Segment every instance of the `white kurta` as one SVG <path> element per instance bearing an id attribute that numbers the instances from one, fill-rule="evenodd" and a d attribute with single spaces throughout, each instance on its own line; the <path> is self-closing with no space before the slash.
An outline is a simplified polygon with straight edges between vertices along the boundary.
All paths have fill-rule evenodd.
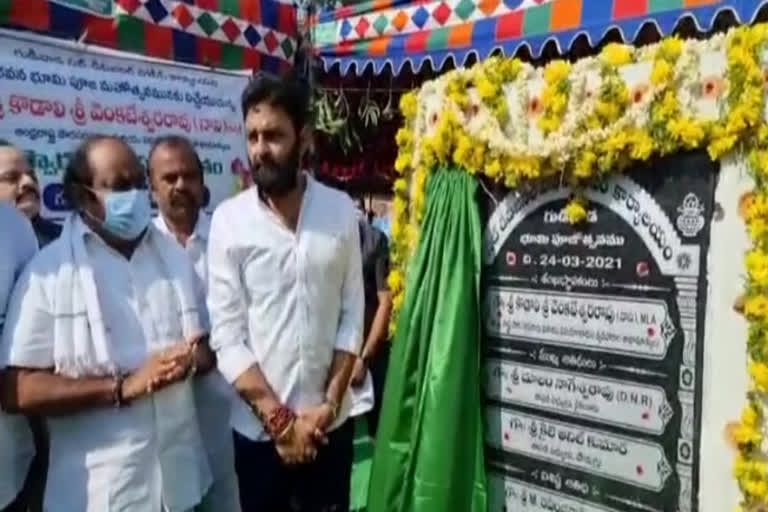
<path id="1" fill-rule="evenodd" d="M 49 466 L 44 505 L 47 512 L 145 512 L 161 511 L 164 486 L 185 484 L 163 482 L 158 454 L 174 452 L 173 446 L 160 446 L 157 435 L 158 423 L 174 419 L 165 417 L 157 405 L 157 395 L 150 395 L 122 408 L 97 409 L 47 420 L 50 437 Z M 110 351 L 118 367 L 125 371 L 137 370 L 151 354 L 150 341 L 162 326 L 153 325 L 146 298 L 150 286 L 162 276 L 163 269 L 146 240 L 139 245 L 129 261 L 113 250 L 80 222 L 87 252 L 93 268 L 102 314 L 109 322 L 112 331 Z M 20 279 L 11 301 L 7 318 L 16 328 L 5 332 L 0 364 L 43 369 L 54 367 L 54 305 L 57 273 L 61 255 L 57 241 L 43 250 L 30 264 Z M 189 462 L 197 465 L 210 483 L 210 475 L 203 446 L 193 450 L 199 457 Z M 191 388 L 191 381 L 183 381 L 162 392 L 181 392 L 183 387 Z M 204 490 L 194 488 L 189 498 L 192 504 L 200 502 Z"/>
<path id="2" fill-rule="evenodd" d="M 212 326 L 211 345 L 217 352 L 219 368 L 226 379 L 232 383 L 247 369 L 257 363 L 280 400 L 295 410 L 322 404 L 335 350 L 358 354 L 362 339 L 364 300 L 358 225 L 354 206 L 347 196 L 308 178 L 296 232 L 289 230 L 260 199 L 255 186 L 221 204 L 214 213 L 208 247 L 208 266 L 209 280 L 208 303 Z M 238 399 L 233 408 L 233 426 L 240 434 L 253 440 L 268 439 L 259 421 L 243 400 Z M 351 396 L 348 391 L 333 429 L 349 418 Z"/>
<path id="3" fill-rule="evenodd" d="M 37 250 L 37 240 L 30 224 L 16 209 L 5 203 L 0 202 L 0 267 L 0 336 L 5 329 L 14 329 L 14 323 L 5 323 L 5 313 L 14 283 L 21 273 L 24 266 L 34 255 Z M 0 510 L 12 502 L 21 491 L 35 451 L 32 435 L 25 417 L 5 414 L 0 411 Z"/>
<path id="4" fill-rule="evenodd" d="M 224 379 L 218 370 L 214 369 L 210 374 L 195 379 L 195 399 L 201 432 L 213 478 L 213 483 L 199 508 L 201 512 L 240 512 L 240 507 L 238 486 L 234 463 L 234 452 L 232 432 L 230 424 L 232 404 L 236 396 L 234 390 Z M 199 279 L 198 285 L 204 298 L 207 285 L 207 245 L 210 227 L 210 217 L 201 211 L 193 233 L 189 238 L 184 249 L 189 256 Z M 160 214 L 154 221 L 156 228 L 177 241 Z M 200 306 L 204 326 L 209 327 L 206 305 L 203 300 Z"/>

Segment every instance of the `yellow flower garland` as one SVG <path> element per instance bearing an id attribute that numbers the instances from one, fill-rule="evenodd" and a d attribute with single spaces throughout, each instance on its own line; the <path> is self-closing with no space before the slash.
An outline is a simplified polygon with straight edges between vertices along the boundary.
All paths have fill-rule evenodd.
<path id="1" fill-rule="evenodd" d="M 545 140 L 535 143 L 527 139 L 518 116 L 510 120 L 508 88 L 512 87 L 521 105 L 533 105 L 537 100 L 528 96 L 527 83 L 535 70 L 516 59 L 490 59 L 469 69 L 454 70 L 418 92 L 403 95 L 400 106 L 407 123 L 397 136 L 399 155 L 396 165 L 400 178 L 395 182 L 392 269 L 389 282 L 394 298 L 393 327 L 404 299 L 408 262 L 417 244 L 425 202 L 425 187 L 430 172 L 441 165 L 455 165 L 512 188 L 524 183 L 545 185 L 555 178 L 577 187 L 608 173 L 621 171 L 633 162 L 688 149 L 706 148 L 714 160 L 736 150 L 746 152 L 756 186 L 754 193 L 742 200 L 742 213 L 754 247 L 745 257 L 747 276 L 742 310 L 749 323 L 749 373 L 752 384 L 741 418 L 727 430 L 738 451 L 733 470 L 743 495 L 741 510 L 755 510 L 768 506 L 768 458 L 762 447 L 764 414 L 758 394 L 768 392 L 768 125 L 763 123 L 765 76 L 761 56 L 768 40 L 766 24 L 734 29 L 724 37 L 727 59 L 725 113 L 715 120 L 698 118 L 680 99 L 692 71 L 680 62 L 692 62 L 708 48 L 705 42 L 669 38 L 656 45 L 641 49 L 615 44 L 607 45 L 595 61 L 572 65 L 563 61 L 552 62 L 542 71 L 543 83 L 539 106 L 542 114 L 535 123 Z M 650 99 L 641 109 L 633 108 L 631 95 L 619 71 L 622 66 L 650 61 Z M 601 87 L 588 108 L 569 108 L 570 96 L 583 81 L 579 69 L 599 69 Z M 571 222 L 580 222 L 586 214 L 583 198 L 575 197 L 565 209 Z M 442 103 L 437 119 L 425 119 L 426 106 L 438 94 Z M 480 117 L 481 127 L 469 124 Z M 642 99 L 644 90 L 635 93 Z"/>

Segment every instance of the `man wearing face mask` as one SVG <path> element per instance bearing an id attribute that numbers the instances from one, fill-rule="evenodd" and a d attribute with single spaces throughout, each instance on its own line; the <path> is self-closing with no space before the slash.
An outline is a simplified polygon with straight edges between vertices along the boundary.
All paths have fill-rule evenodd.
<path id="1" fill-rule="evenodd" d="M 182 250 L 150 224 L 150 204 L 143 170 L 134 152 L 121 140 L 100 135 L 86 140 L 74 153 L 63 180 L 65 194 L 75 211 L 66 219 L 61 237 L 41 251 L 22 274 L 11 298 L 6 321 L 15 328 L 4 330 L 0 351 L 0 366 L 7 368 L 5 378 L 14 385 L 5 387 L 0 397 L 6 411 L 46 416 L 50 440 L 49 468 L 44 507 L 48 512 L 159 511 L 188 511 L 198 504 L 212 481 L 197 422 L 192 383 L 186 377 L 195 373 L 197 346 L 204 338 L 199 311 L 200 296 L 195 293 L 194 270 Z"/>
<path id="2" fill-rule="evenodd" d="M 362 337 L 363 293 L 359 237 L 354 205 L 346 195 L 320 184 L 300 168 L 300 157 L 309 139 L 308 93 L 305 87 L 293 78 L 259 74 L 248 86 L 242 96 L 248 150 L 255 186 L 220 205 L 213 216 L 208 248 L 209 278 L 208 302 L 212 325 L 211 345 L 217 352 L 219 370 L 241 395 L 234 407 L 232 423 L 235 430 L 235 455 L 243 512 L 328 510 L 345 511 L 349 509 L 349 488 L 353 449 L 353 426 L 348 419 L 351 403 L 348 383 Z"/>
<path id="3" fill-rule="evenodd" d="M 202 210 L 205 190 L 202 164 L 194 148 L 188 139 L 178 136 L 166 136 L 156 140 L 149 154 L 149 172 L 151 189 L 160 213 L 153 223 L 158 229 L 183 247 L 194 267 L 201 289 L 205 290 L 207 281 L 207 245 L 211 218 Z M 214 482 L 196 512 L 240 512 L 239 496 L 234 464 L 234 449 L 230 425 L 231 403 L 234 398 L 231 388 L 215 368 L 215 356 L 205 342 L 198 345 L 198 358 L 205 363 L 198 367 L 198 376 L 195 381 L 195 397 L 200 427 Z M 208 323 L 207 310 L 203 308 L 202 313 L 206 327 Z"/>

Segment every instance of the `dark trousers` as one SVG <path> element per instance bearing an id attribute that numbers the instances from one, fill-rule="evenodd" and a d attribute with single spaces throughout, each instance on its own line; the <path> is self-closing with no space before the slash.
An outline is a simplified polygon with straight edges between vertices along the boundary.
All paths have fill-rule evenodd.
<path id="1" fill-rule="evenodd" d="M 352 421 L 348 421 L 329 434 L 329 445 L 319 447 L 317 458 L 310 465 L 286 466 L 279 457 L 273 442 L 254 442 L 234 432 L 235 451 L 235 463 L 239 486 L 242 512 L 349 512 L 351 470 L 353 459 L 353 442 L 354 430 Z"/>

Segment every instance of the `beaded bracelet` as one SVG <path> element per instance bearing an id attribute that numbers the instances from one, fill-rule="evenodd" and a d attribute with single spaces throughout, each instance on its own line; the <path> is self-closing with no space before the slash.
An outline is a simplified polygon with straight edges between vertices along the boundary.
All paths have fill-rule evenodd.
<path id="1" fill-rule="evenodd" d="M 265 425 L 265 429 L 273 439 L 277 439 L 285 436 L 285 435 L 290 429 L 296 417 L 295 413 L 289 408 L 285 406 L 280 406 L 273 410 L 268 417 Z"/>

